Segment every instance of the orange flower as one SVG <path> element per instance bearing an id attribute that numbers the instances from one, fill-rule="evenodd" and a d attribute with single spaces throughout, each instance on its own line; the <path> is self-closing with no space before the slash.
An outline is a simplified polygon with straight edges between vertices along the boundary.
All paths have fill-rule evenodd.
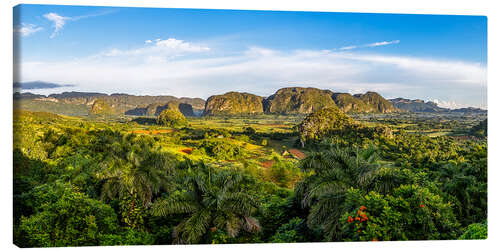
<path id="1" fill-rule="evenodd" d="M 358 234 L 360 231 L 361 230 L 357 230 Z"/>
<path id="2" fill-rule="evenodd" d="M 379 241 L 375 238 L 373 238 L 372 241 Z"/>
<path id="3" fill-rule="evenodd" d="M 348 223 L 354 222 L 353 221 L 353 219 L 350 215 L 348 218 Z"/>
<path id="4" fill-rule="evenodd" d="M 361 211 L 363 211 L 367 208 L 366 207 L 362 205 L 360 208 Z"/>
<path id="5" fill-rule="evenodd" d="M 420 204 L 420 208 L 424 208 L 426 206 L 424 204 Z"/>
<path id="6" fill-rule="evenodd" d="M 356 220 L 359 221 L 360 219 L 360 217 L 356 217 Z"/>

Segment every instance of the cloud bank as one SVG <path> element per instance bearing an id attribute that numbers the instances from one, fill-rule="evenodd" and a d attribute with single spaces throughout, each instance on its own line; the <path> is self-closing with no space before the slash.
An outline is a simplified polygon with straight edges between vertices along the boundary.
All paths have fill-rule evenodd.
<path id="1" fill-rule="evenodd" d="M 21 36 L 26 37 L 31 35 L 39 31 L 43 30 L 43 28 L 33 24 L 28 24 L 22 23 L 19 27 L 15 27 L 14 29 L 14 33 L 20 34 Z"/>
<path id="2" fill-rule="evenodd" d="M 72 87 L 75 85 L 69 84 L 64 84 L 52 83 L 40 81 L 36 81 L 32 82 L 14 82 L 12 87 L 16 90 L 25 90 L 44 89 L 50 89 L 64 87 Z"/>
<path id="3" fill-rule="evenodd" d="M 170 38 L 165 40 L 159 39 L 145 41 L 145 46 L 140 48 L 127 50 L 113 49 L 104 52 L 96 56 L 98 58 L 102 60 L 113 61 L 119 60 L 133 62 L 143 62 L 153 64 L 164 63 L 168 60 L 171 60 L 175 58 L 189 54 L 193 54 L 210 51 L 209 47 L 194 44 L 173 38 Z"/>
<path id="4" fill-rule="evenodd" d="M 252 47 L 229 55 L 205 45 L 170 38 L 166 39 L 146 40 L 143 46 L 128 50 L 112 49 L 89 57 L 57 62 L 40 61 L 25 62 L 19 65 L 22 79 L 14 79 L 18 81 L 30 81 L 41 80 L 55 82 L 71 82 L 79 85 L 72 90 L 87 91 L 99 91 L 109 93 L 119 92 L 158 95 L 163 94 L 206 98 L 211 95 L 232 91 L 244 91 L 264 96 L 268 96 L 280 88 L 294 86 L 307 86 L 328 89 L 337 92 L 359 93 L 369 91 L 377 91 L 387 98 L 403 97 L 413 99 L 437 99 L 443 102 L 454 102 L 469 106 L 486 108 L 486 65 L 468 62 L 350 52 L 351 51 L 305 50 L 281 51 L 258 47 Z M 375 43 L 371 46 L 384 46 Z"/>

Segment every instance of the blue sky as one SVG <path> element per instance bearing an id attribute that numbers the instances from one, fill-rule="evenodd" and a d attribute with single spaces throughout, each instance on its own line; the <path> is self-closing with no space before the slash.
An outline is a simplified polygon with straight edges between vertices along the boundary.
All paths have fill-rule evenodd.
<path id="1" fill-rule="evenodd" d="M 18 54 L 15 62 L 20 70 L 16 81 L 43 81 L 77 85 L 71 88 L 31 91 L 44 94 L 71 90 L 80 91 L 121 92 L 135 94 L 158 94 L 207 98 L 211 95 L 232 91 L 243 91 L 268 96 L 281 87 L 298 86 L 311 86 L 339 92 L 361 93 L 371 90 L 379 92 L 386 98 L 401 97 L 434 100 L 442 106 L 455 107 L 469 106 L 487 107 L 486 80 L 487 52 L 486 17 L 475 16 L 411 15 L 342 13 L 213 10 L 91 7 L 46 5 L 22 5 L 15 8 L 14 32 Z"/>

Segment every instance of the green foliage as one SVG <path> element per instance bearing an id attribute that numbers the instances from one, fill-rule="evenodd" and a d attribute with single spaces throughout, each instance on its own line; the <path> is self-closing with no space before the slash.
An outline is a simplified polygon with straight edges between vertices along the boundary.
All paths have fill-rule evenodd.
<path id="1" fill-rule="evenodd" d="M 177 128 L 178 127 L 183 127 L 188 125 L 188 122 L 184 116 L 180 111 L 176 110 L 173 110 L 167 109 L 162 111 L 159 115 L 157 119 L 158 124 L 169 127 Z"/>
<path id="2" fill-rule="evenodd" d="M 90 110 L 88 106 L 84 104 L 71 104 L 59 102 L 48 101 L 44 101 L 33 99 L 21 99 L 15 100 L 13 106 L 16 111 L 19 110 L 27 110 L 35 112 L 49 112 L 55 114 L 67 115 L 76 116 L 87 116 Z"/>
<path id="3" fill-rule="evenodd" d="M 28 217 L 22 217 L 19 226 L 21 237 L 16 239 L 19 246 L 33 247 L 35 246 L 42 247 L 79 246 L 85 246 L 100 245 L 103 238 L 107 235 L 116 233 L 118 229 L 117 224 L 117 217 L 113 210 L 110 206 L 98 201 L 88 198 L 86 195 L 75 190 L 69 185 L 56 184 L 55 186 L 49 185 L 43 185 L 34 189 L 31 195 L 34 197 L 33 206 L 36 213 Z"/>
<path id="4" fill-rule="evenodd" d="M 426 188 L 414 185 L 402 185 L 391 194 L 386 196 L 378 194 L 373 191 L 364 196 L 361 191 L 356 189 L 351 189 L 347 194 L 344 208 L 346 211 L 339 221 L 342 223 L 342 238 L 347 241 L 392 240 L 423 240 L 456 239 L 458 230 L 458 225 L 450 203 L 445 203 L 440 196 L 431 192 Z"/>
<path id="5" fill-rule="evenodd" d="M 288 222 L 292 215 L 293 217 L 293 213 L 291 206 L 293 201 L 291 199 L 291 194 L 284 193 L 280 195 L 274 194 L 266 196 L 261 199 L 261 203 L 259 220 L 262 225 L 262 232 L 264 237 L 268 237 L 274 233 L 280 226 Z"/>
<path id="6" fill-rule="evenodd" d="M 283 225 L 277 230 L 276 234 L 271 237 L 270 242 L 275 243 L 289 243 L 302 242 L 306 242 L 306 240 L 303 234 L 300 234 L 301 226 L 302 228 L 306 227 L 304 221 L 300 218 L 296 217 L 291 219 L 288 223 Z"/>
<path id="7" fill-rule="evenodd" d="M 348 116 L 339 109 L 335 107 L 326 108 L 313 113 L 308 116 L 298 125 L 298 129 L 300 134 L 300 138 L 303 144 L 308 140 L 315 140 L 327 135 L 335 131 L 342 130 L 351 126 L 355 122 Z"/>
<path id="8" fill-rule="evenodd" d="M 282 160 L 278 155 L 274 155 L 273 160 L 273 165 L 269 168 L 268 173 L 269 180 L 281 187 L 293 188 L 296 182 L 299 181 L 302 175 L 300 170 L 297 166 L 290 162 Z"/>
<path id="9" fill-rule="evenodd" d="M 470 133 L 475 136 L 482 137 L 486 137 L 487 135 L 487 126 L 488 122 L 487 119 L 485 119 L 478 124 L 471 128 Z"/>
<path id="10" fill-rule="evenodd" d="M 441 188 L 446 198 L 455 204 L 455 212 L 459 220 L 463 225 L 467 225 L 477 221 L 481 221 L 487 217 L 487 193 L 486 178 L 484 175 L 486 172 L 486 162 L 482 164 L 474 163 L 468 163 L 457 164 L 451 163 L 441 166 L 438 171 L 439 172 L 433 173 L 438 176 L 438 180 L 441 184 Z"/>
<path id="11" fill-rule="evenodd" d="M 150 245 L 154 243 L 154 236 L 146 232 L 143 232 L 130 229 L 127 229 L 117 234 L 108 234 L 101 237 L 99 244 L 102 246 L 129 245 Z"/>
<path id="12" fill-rule="evenodd" d="M 89 112 L 89 114 L 96 115 L 110 115 L 118 113 L 113 109 L 111 105 L 106 102 L 105 100 L 101 99 L 96 99 L 92 105 L 91 109 Z"/>
<path id="13" fill-rule="evenodd" d="M 108 155 L 100 164 L 101 172 L 97 174 L 98 178 L 104 181 L 102 188 L 102 198 L 106 198 L 111 199 L 116 197 L 120 197 L 120 204 L 121 216 L 124 223 L 132 228 L 142 227 L 143 221 L 143 217 L 146 209 L 151 203 L 153 196 L 166 186 L 169 175 L 173 170 L 173 163 L 168 155 L 162 152 L 157 148 L 152 147 L 153 142 L 145 140 L 141 137 L 125 136 L 121 144 L 116 144 L 108 151 Z"/>
<path id="14" fill-rule="evenodd" d="M 200 148 L 209 156 L 214 158 L 218 160 L 231 160 L 241 158 L 245 156 L 245 150 L 240 146 L 234 144 L 227 140 L 221 139 L 208 139 L 210 140 L 205 140 L 201 143 Z"/>
<path id="15" fill-rule="evenodd" d="M 364 102 L 359 98 L 357 98 L 348 93 L 334 93 L 332 97 L 334 100 L 336 104 L 343 112 L 350 113 L 364 113 L 379 112 L 378 107 L 374 107 Z"/>
<path id="16" fill-rule="evenodd" d="M 358 94 L 354 96 L 360 99 L 365 103 L 374 107 L 376 108 L 374 109 L 381 113 L 389 113 L 399 111 L 395 108 L 394 108 L 391 102 L 385 99 L 377 93 L 375 92 L 367 92 L 364 94 Z"/>
<path id="17" fill-rule="evenodd" d="M 256 131 L 253 127 L 248 126 L 250 127 L 245 127 L 243 132 L 248 135 L 253 135 L 257 132 Z"/>
<path id="18" fill-rule="evenodd" d="M 60 246 L 173 244 L 178 243 L 241 243 L 392 240 L 458 239 L 486 238 L 487 232 L 487 138 L 440 136 L 432 138 L 422 134 L 412 134 L 394 118 L 383 118 L 362 124 L 346 118 L 344 129 L 315 134 L 314 140 L 303 149 L 308 157 L 300 161 L 275 153 L 291 149 L 300 138 L 291 128 L 302 120 L 300 116 L 283 118 L 266 115 L 241 118 L 220 118 L 214 117 L 190 118 L 192 126 L 163 133 L 151 133 L 160 130 L 158 126 L 114 121 L 93 117 L 88 120 L 45 113 L 16 111 L 14 117 L 13 181 L 14 185 L 14 243 L 23 247 Z M 446 124 L 459 127 L 465 134 L 473 123 L 456 119 L 458 125 Z M 441 129 L 435 121 L 424 120 L 421 124 Z M 317 128 L 331 126 L 319 118 Z"/>
<path id="19" fill-rule="evenodd" d="M 196 243 L 200 243 L 207 234 L 210 228 L 223 230 L 230 238 L 236 237 L 241 230 L 252 232 L 256 232 L 260 231 L 260 224 L 252 215 L 256 210 L 258 205 L 256 202 L 255 195 L 250 188 L 254 180 L 248 177 L 233 171 L 225 170 L 217 170 L 202 164 L 194 167 L 198 169 L 196 172 L 188 173 L 184 180 L 187 189 L 177 190 L 168 197 L 157 200 L 152 207 L 152 214 L 156 216 L 166 216 L 174 214 L 185 214 L 189 215 L 174 228 L 174 242 L 191 244 Z"/>
<path id="20" fill-rule="evenodd" d="M 379 169 L 378 156 L 375 149 L 370 148 L 363 151 L 348 149 L 333 148 L 328 151 L 314 153 L 305 158 L 300 164 L 301 170 L 313 173 L 304 179 L 296 188 L 297 196 L 301 198 L 303 206 L 310 207 L 310 212 L 307 223 L 312 228 L 319 227 L 324 230 L 327 240 L 334 240 L 339 238 L 339 226 L 338 219 L 342 212 L 339 208 L 343 204 L 346 193 L 351 187 L 358 187 L 364 189 L 368 189 L 372 183 Z"/>
<path id="21" fill-rule="evenodd" d="M 487 225 L 487 221 L 483 222 L 485 223 L 475 223 L 468 226 L 466 230 L 466 231 L 458 238 L 462 240 L 473 239 L 487 239 L 487 231 L 488 227 Z"/>

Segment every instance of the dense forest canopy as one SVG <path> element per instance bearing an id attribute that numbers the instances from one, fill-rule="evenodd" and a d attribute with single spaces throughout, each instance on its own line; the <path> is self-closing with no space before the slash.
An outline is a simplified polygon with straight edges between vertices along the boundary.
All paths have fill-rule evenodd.
<path id="1" fill-rule="evenodd" d="M 351 241 L 475 239 L 487 238 L 487 159 L 486 122 L 475 116 L 419 116 L 404 113 L 376 116 L 349 116 L 334 104 L 305 116 L 268 115 L 185 117 L 176 107 L 163 109 L 157 118 L 114 118 L 109 105 L 97 100 L 96 116 L 72 117 L 43 112 L 15 110 L 14 118 L 14 243 L 22 247 L 169 244 Z"/>

